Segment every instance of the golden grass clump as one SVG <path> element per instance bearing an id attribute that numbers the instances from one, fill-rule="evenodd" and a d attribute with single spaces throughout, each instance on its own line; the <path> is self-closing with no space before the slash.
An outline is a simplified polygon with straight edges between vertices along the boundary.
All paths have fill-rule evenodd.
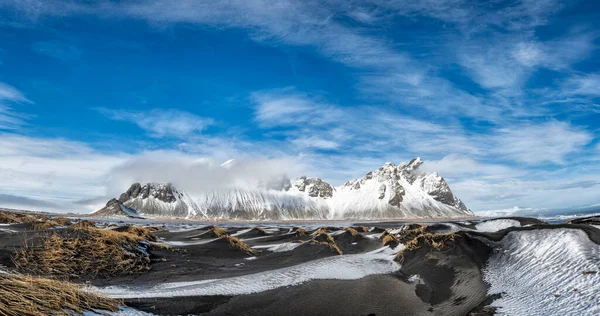
<path id="1" fill-rule="evenodd" d="M 85 311 L 95 309 L 115 312 L 119 310 L 119 306 L 124 305 L 121 301 L 108 298 L 84 291 L 78 286 L 71 283 L 31 276 L 18 275 L 0 274 L 0 315 L 14 316 L 27 315 L 44 315 L 81 314 Z"/>
<path id="2" fill-rule="evenodd" d="M 340 255 L 344 254 L 335 241 L 331 236 L 326 233 L 321 233 L 313 238 L 314 242 L 321 244 L 326 244 L 333 250 L 335 251 Z"/>
<path id="3" fill-rule="evenodd" d="M 143 240 L 155 242 L 159 240 L 158 239 L 152 232 L 149 228 L 137 226 L 129 226 L 128 230 L 127 232 L 143 239 Z"/>
<path id="4" fill-rule="evenodd" d="M 267 234 L 267 233 L 263 228 L 259 227 L 255 227 L 255 228 L 261 235 L 266 236 Z"/>
<path id="5" fill-rule="evenodd" d="M 71 222 L 68 218 L 58 217 L 60 218 L 49 219 L 39 222 L 34 222 L 32 228 L 35 230 L 46 230 L 55 227 L 62 226 L 66 226 L 71 224 Z"/>
<path id="6" fill-rule="evenodd" d="M 352 236 L 356 236 L 360 234 L 357 230 L 351 227 L 346 227 L 345 230 L 346 231 L 350 232 Z"/>
<path id="7" fill-rule="evenodd" d="M 214 236 L 220 237 L 222 237 L 229 234 L 228 233 L 225 229 L 220 228 L 216 226 L 211 226 L 209 229 L 209 231 L 211 231 L 216 235 Z"/>
<path id="8" fill-rule="evenodd" d="M 383 237 L 382 240 L 382 245 L 385 246 L 389 246 L 393 247 L 397 246 L 400 242 L 398 238 L 394 235 L 389 233 Z"/>
<path id="9" fill-rule="evenodd" d="M 86 230 L 92 228 L 96 228 L 95 222 L 90 220 L 84 220 L 70 226 L 70 228 L 75 229 L 79 229 Z"/>
<path id="10" fill-rule="evenodd" d="M 163 227 L 157 226 L 150 226 L 146 227 L 149 231 L 154 232 L 167 231 L 167 229 Z"/>
<path id="11" fill-rule="evenodd" d="M 314 236 L 315 236 L 323 234 L 326 234 L 330 231 L 323 227 L 320 228 L 316 230 L 316 231 L 311 234 Z"/>
<path id="12" fill-rule="evenodd" d="M 46 219 L 45 216 L 34 214 L 28 214 L 24 212 L 1 211 L 0 212 L 0 223 L 3 224 L 26 223 L 31 223 Z"/>
<path id="13" fill-rule="evenodd" d="M 358 228 L 360 228 L 362 232 L 369 232 L 369 228 L 365 226 L 361 226 Z"/>
<path id="14" fill-rule="evenodd" d="M 338 255 L 342 255 L 343 253 L 342 251 L 336 243 L 332 243 L 324 242 L 314 241 L 315 243 L 330 246 L 328 247 L 338 253 Z"/>
<path id="15" fill-rule="evenodd" d="M 407 228 L 409 229 L 402 230 L 398 235 L 399 242 L 404 243 L 405 243 L 416 238 L 421 235 L 426 234 L 426 226 L 416 224 L 412 224 Z M 385 234 L 387 231 L 383 233 Z"/>
<path id="16" fill-rule="evenodd" d="M 220 238 L 227 241 L 231 247 L 237 250 L 239 250 L 248 254 L 255 254 L 257 251 L 249 246 L 238 238 L 233 236 L 227 235 L 227 234 L 220 237 Z"/>
<path id="17" fill-rule="evenodd" d="M 66 228 L 55 230 L 47 234 L 39 246 L 26 245 L 13 256 L 13 261 L 16 267 L 25 272 L 38 275 L 51 275 L 63 278 L 96 277 L 108 277 L 123 275 L 139 274 L 150 269 L 150 260 L 145 250 L 141 246 L 141 242 L 147 241 L 146 237 L 129 231 L 122 232 L 97 228 L 91 222 L 81 222 Z"/>
<path id="18" fill-rule="evenodd" d="M 425 246 L 428 246 L 434 249 L 439 250 L 444 249 L 449 241 L 454 241 L 456 234 L 454 233 L 443 234 L 435 233 L 436 234 L 428 233 L 424 233 L 419 235 L 405 243 L 405 248 L 400 251 L 396 254 L 396 260 L 401 261 L 403 260 L 405 252 L 415 250 Z"/>
<path id="19" fill-rule="evenodd" d="M 307 233 L 306 229 L 302 228 L 296 228 L 295 230 L 295 234 L 298 238 L 299 237 L 307 235 L 308 231 Z"/>

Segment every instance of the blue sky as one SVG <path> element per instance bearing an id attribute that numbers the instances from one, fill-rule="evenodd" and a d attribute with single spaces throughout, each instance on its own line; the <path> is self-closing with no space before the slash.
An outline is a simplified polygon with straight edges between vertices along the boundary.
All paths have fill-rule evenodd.
<path id="1" fill-rule="evenodd" d="M 89 211 L 108 196 L 124 190 L 127 182 L 143 179 L 144 171 L 129 167 L 173 160 L 171 169 L 190 162 L 221 162 L 231 158 L 274 165 L 293 176 L 303 174 L 322 177 L 336 186 L 390 161 L 397 163 L 419 156 L 426 161 L 425 169 L 439 172 L 469 207 L 476 211 L 515 207 L 548 208 L 576 207 L 600 203 L 600 32 L 600 6 L 594 1 L 464 1 L 460 0 L 390 1 L 72 1 L 0 0 L 0 204 L 12 207 Z"/>

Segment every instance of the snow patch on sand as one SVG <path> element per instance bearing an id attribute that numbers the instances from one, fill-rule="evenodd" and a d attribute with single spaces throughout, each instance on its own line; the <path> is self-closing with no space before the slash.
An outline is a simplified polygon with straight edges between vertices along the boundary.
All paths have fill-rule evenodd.
<path id="1" fill-rule="evenodd" d="M 600 246 L 591 241 L 584 231 L 573 229 L 541 229 L 539 230 L 510 232 L 501 242 L 502 250 L 492 255 L 484 272 L 484 280 L 490 284 L 489 294 L 502 293 L 502 297 L 494 301 L 491 305 L 498 308 L 495 315 L 600 315 L 600 273 Z"/>
<path id="2" fill-rule="evenodd" d="M 83 314 L 85 316 L 104 316 L 108 315 L 131 316 L 140 316 L 155 315 L 153 314 L 137 310 L 129 307 L 124 307 L 123 305 L 118 312 L 112 312 L 104 310 L 92 310 L 84 311 Z M 74 315 L 77 313 L 73 313 Z"/>
<path id="3" fill-rule="evenodd" d="M 519 221 L 511 219 L 493 219 L 495 220 L 490 220 L 478 223 L 475 227 L 477 231 L 486 232 L 495 232 L 512 227 L 522 227 Z"/>
<path id="4" fill-rule="evenodd" d="M 388 246 L 375 251 L 363 254 L 337 256 L 325 258 L 290 267 L 237 277 L 189 282 L 180 282 L 166 283 L 150 287 L 135 287 L 113 286 L 93 289 L 114 298 L 145 298 L 168 297 L 224 295 L 238 295 L 255 293 L 283 287 L 297 285 L 312 280 L 326 279 L 355 280 L 371 275 L 392 273 L 400 269 L 400 265 L 392 260 L 394 252 L 389 250 Z"/>

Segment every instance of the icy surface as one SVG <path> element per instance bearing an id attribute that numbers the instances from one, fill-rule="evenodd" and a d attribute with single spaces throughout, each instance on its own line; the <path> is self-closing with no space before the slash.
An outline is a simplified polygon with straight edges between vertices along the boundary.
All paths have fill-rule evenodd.
<path id="1" fill-rule="evenodd" d="M 288 243 L 284 243 L 272 245 L 259 246 L 255 246 L 252 248 L 258 249 L 262 248 L 272 252 L 281 252 L 290 251 L 298 247 L 304 243 L 296 242 L 286 242 Z"/>
<path id="2" fill-rule="evenodd" d="M 484 272 L 484 280 L 490 284 L 489 294 L 502 293 L 502 297 L 494 301 L 491 305 L 497 307 L 497 315 L 600 315 L 600 274 L 596 273 L 600 270 L 600 246 L 592 242 L 583 231 L 575 229 L 541 229 L 539 230 L 510 232 L 502 241 L 502 250 L 492 255 Z"/>
<path id="3" fill-rule="evenodd" d="M 118 312 L 112 312 L 104 310 L 94 310 L 84 311 L 83 314 L 85 316 L 104 316 L 108 315 L 131 316 L 140 316 L 155 315 L 153 314 L 137 310 L 129 307 L 124 307 L 123 305 Z"/>
<path id="4" fill-rule="evenodd" d="M 511 219 L 495 219 L 479 223 L 475 226 L 477 231 L 486 232 L 496 232 L 507 228 L 514 227 L 522 227 L 519 221 Z"/>
<path id="5" fill-rule="evenodd" d="M 369 253 L 329 257 L 290 267 L 243 276 L 237 277 L 189 282 L 182 282 L 166 283 L 147 288 L 137 287 L 125 287 L 115 286 L 94 289 L 111 297 L 118 298 L 142 298 L 165 297 L 198 296 L 225 295 L 238 295 L 255 293 L 283 287 L 297 285 L 311 280 L 326 279 L 353 280 L 362 278 L 371 275 L 392 273 L 400 269 L 400 265 L 393 261 L 394 252 L 386 247 Z"/>

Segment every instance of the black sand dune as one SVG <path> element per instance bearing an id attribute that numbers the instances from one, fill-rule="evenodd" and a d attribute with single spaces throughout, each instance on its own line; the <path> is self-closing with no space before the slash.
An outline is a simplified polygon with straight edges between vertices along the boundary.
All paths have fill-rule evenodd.
<path id="1" fill-rule="evenodd" d="M 349 228 L 332 226 L 304 231 L 299 227 L 290 226 L 277 228 L 230 226 L 217 227 L 207 226 L 185 231 L 157 231 L 153 233 L 163 242 L 172 242 L 171 248 L 159 243 L 151 243 L 148 249 L 151 261 L 150 270 L 141 274 L 113 277 L 77 279 L 73 282 L 89 282 L 96 286 L 133 286 L 148 287 L 168 282 L 184 282 L 237 277 L 294 266 L 340 255 L 331 245 L 335 244 L 344 255 L 365 254 L 382 248 L 382 240 L 378 237 L 384 232 L 399 228 L 412 229 L 428 236 L 437 236 L 456 229 L 455 224 L 468 229 L 456 232 L 440 247 L 425 243 L 404 252 L 397 258 L 402 267 L 395 273 L 372 275 L 356 280 L 313 280 L 304 283 L 246 295 L 228 296 L 223 295 L 167 298 L 137 298 L 124 300 L 127 305 L 147 312 L 162 315 L 458 315 L 482 316 L 493 315 L 494 309 L 487 306 L 497 297 L 487 297 L 488 286 L 483 280 L 482 270 L 502 239 L 511 232 L 541 229 L 571 228 L 584 231 L 594 243 L 600 244 L 600 230 L 589 225 L 597 223 L 598 218 L 585 218 L 573 220 L 566 224 L 550 225 L 535 219 L 512 217 L 526 227 L 513 227 L 495 232 L 473 231 L 477 222 L 438 222 L 424 223 L 425 227 L 412 223 L 371 223 L 364 226 L 357 223 Z M 35 231 L 27 224 L 0 226 L 0 265 L 14 269 L 12 257 L 25 243 L 31 246 L 40 245 L 51 231 Z M 237 234 L 238 238 L 254 250 L 244 251 L 232 246 L 227 236 Z M 122 225 L 111 229 L 126 232 L 129 227 Z M 274 251 L 279 245 L 283 251 Z"/>

